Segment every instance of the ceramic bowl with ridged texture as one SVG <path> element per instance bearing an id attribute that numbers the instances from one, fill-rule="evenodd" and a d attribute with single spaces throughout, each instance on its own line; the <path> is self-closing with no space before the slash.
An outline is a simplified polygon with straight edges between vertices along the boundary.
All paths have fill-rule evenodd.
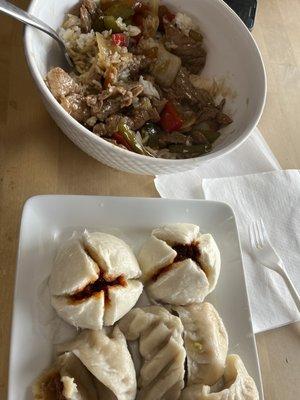
<path id="1" fill-rule="evenodd" d="M 164 2 L 175 10 L 184 12 L 194 18 L 204 36 L 205 43 L 208 53 L 207 62 L 202 74 L 206 78 L 214 78 L 219 81 L 224 81 L 231 94 L 227 99 L 225 112 L 232 114 L 234 122 L 222 131 L 223 133 L 214 145 L 213 150 L 208 154 L 190 159 L 174 160 L 155 158 L 140 155 L 118 147 L 95 135 L 71 117 L 60 105 L 51 94 L 44 81 L 47 71 L 54 66 L 64 66 L 63 57 L 58 47 L 50 37 L 31 27 L 26 27 L 24 40 L 26 57 L 34 80 L 42 96 L 43 101 L 48 111 L 57 124 L 67 137 L 85 152 L 99 161 L 114 168 L 132 173 L 152 175 L 174 173 L 191 169 L 200 166 L 226 154 L 241 145 L 246 139 L 258 122 L 264 106 L 266 93 L 266 79 L 264 65 L 259 51 L 249 31 L 236 14 L 221 0 L 173 0 Z M 62 23 L 65 15 L 79 0 L 32 0 L 28 11 L 57 30 Z"/>

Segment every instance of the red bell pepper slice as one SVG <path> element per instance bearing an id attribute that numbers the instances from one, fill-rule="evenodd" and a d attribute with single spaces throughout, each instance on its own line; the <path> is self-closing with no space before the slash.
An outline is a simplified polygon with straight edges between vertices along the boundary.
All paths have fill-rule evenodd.
<path id="1" fill-rule="evenodd" d="M 165 106 L 160 116 L 160 124 L 163 129 L 167 132 L 171 132 L 179 130 L 182 126 L 183 124 L 183 120 L 176 109 L 174 105 L 169 101 Z"/>
<path id="2" fill-rule="evenodd" d="M 112 40 L 115 45 L 124 46 L 126 46 L 127 48 L 129 41 L 128 36 L 123 33 L 116 33 L 112 34 Z"/>
<path id="3" fill-rule="evenodd" d="M 116 144 L 120 144 L 127 148 L 128 150 L 132 150 L 131 147 L 122 134 L 123 133 L 117 132 L 115 132 L 112 136 L 112 138 L 118 143 Z"/>

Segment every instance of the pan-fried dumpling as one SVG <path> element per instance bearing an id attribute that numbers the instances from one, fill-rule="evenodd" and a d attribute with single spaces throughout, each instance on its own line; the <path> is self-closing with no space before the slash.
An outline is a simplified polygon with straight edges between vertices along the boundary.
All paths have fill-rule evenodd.
<path id="1" fill-rule="evenodd" d="M 91 233 L 85 231 L 83 235 L 75 234 L 67 241 L 59 251 L 55 260 L 49 283 L 51 295 L 51 303 L 59 315 L 67 322 L 77 327 L 89 329 L 101 329 L 103 325 L 108 326 L 112 325 L 129 311 L 136 303 L 143 289 L 142 283 L 134 278 L 138 278 L 141 274 L 137 261 L 132 251 L 126 243 L 120 239 L 111 235 L 99 232 Z"/>
<path id="2" fill-rule="evenodd" d="M 117 400 L 134 400 L 136 395 L 136 376 L 133 362 L 127 346 L 126 340 L 123 334 L 116 326 L 111 335 L 108 335 L 104 329 L 100 331 L 84 330 L 72 341 L 59 345 L 57 349 L 58 353 L 67 351 L 73 353 L 85 366 L 94 376 L 99 382 L 97 386 L 99 394 L 99 398 L 114 398 L 114 395 Z"/>
<path id="3" fill-rule="evenodd" d="M 217 391 L 209 386 L 195 385 L 189 386 L 183 390 L 180 400 L 259 400 L 258 392 L 254 380 L 249 375 L 242 361 L 238 355 L 229 355 L 226 361 L 226 365 L 224 373 L 223 380 L 220 384 L 221 388 Z"/>
<path id="4" fill-rule="evenodd" d="M 119 326 L 128 340 L 137 340 L 139 337 L 139 350 L 144 362 L 140 370 L 140 375 L 138 381 L 139 392 L 137 398 L 141 400 L 175 400 L 179 398 L 181 390 L 184 386 L 184 363 L 186 355 L 182 340 L 183 327 L 180 319 L 162 307 L 156 306 L 150 306 L 142 309 L 138 308 L 133 309 L 119 322 Z"/>
<path id="5" fill-rule="evenodd" d="M 173 307 L 178 314 L 184 326 L 184 339 L 187 355 L 188 385 L 198 384 L 207 385 L 213 385 L 220 379 L 224 371 L 228 348 L 228 336 L 224 325 L 217 311 L 211 304 L 207 303 L 194 304 L 182 307 Z"/>
<path id="6" fill-rule="evenodd" d="M 74 400 L 97 400 L 98 398 L 96 388 L 94 384 L 93 377 L 77 357 L 69 352 L 59 356 L 53 366 L 42 373 L 33 385 L 33 392 L 34 400 L 55 400 L 59 399 Z"/>
<path id="7" fill-rule="evenodd" d="M 198 226 L 192 224 L 182 223 L 176 223 L 163 226 L 153 230 L 150 238 L 146 241 L 141 250 L 139 256 L 139 260 L 143 275 L 142 279 L 146 283 L 149 296 L 161 302 L 176 305 L 184 305 L 203 301 L 206 296 L 215 288 L 220 272 L 220 252 L 213 238 L 210 234 L 200 234 Z"/>

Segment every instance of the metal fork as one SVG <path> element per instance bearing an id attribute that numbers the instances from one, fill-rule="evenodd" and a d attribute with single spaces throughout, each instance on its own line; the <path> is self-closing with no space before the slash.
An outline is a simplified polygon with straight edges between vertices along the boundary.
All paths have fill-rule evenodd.
<path id="1" fill-rule="evenodd" d="M 6 0 L 0 0 L 0 12 L 4 13 L 18 20 L 27 25 L 30 25 L 42 31 L 52 37 L 57 42 L 65 57 L 69 67 L 73 68 L 73 63 L 68 54 L 65 45 L 63 41 L 56 32 L 52 28 L 42 21 Z"/>
<path id="2" fill-rule="evenodd" d="M 250 243 L 260 264 L 278 273 L 284 280 L 299 311 L 300 311 L 300 297 L 295 287 L 289 277 L 285 269 L 282 261 L 280 257 L 270 242 L 265 226 L 262 219 L 252 222 L 249 228 Z"/>

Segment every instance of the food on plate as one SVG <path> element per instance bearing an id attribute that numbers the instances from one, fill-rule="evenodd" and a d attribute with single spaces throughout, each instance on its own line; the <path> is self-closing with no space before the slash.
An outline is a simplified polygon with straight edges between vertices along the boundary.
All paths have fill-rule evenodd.
<path id="1" fill-rule="evenodd" d="M 184 365 L 186 354 L 182 340 L 183 328 L 182 323 L 178 317 L 173 315 L 163 307 L 157 306 L 150 306 L 143 308 L 135 308 L 128 313 L 119 323 L 119 327 L 124 334 L 127 340 L 133 341 L 139 339 L 139 350 L 144 362 L 141 368 L 138 383 L 139 391 L 137 399 L 144 400 L 175 400 L 179 398 L 180 393 L 184 386 Z"/>
<path id="2" fill-rule="evenodd" d="M 123 240 L 106 233 L 85 231 L 81 234 L 75 232 L 58 251 L 49 282 L 52 304 L 62 318 L 76 327 L 85 328 L 74 339 L 56 346 L 57 359 L 51 367 L 42 373 L 33 385 L 34 400 L 217 400 L 258 400 L 257 388 L 238 355 L 228 355 L 228 336 L 222 320 L 213 305 L 203 300 L 216 286 L 220 271 L 220 252 L 211 234 L 201 234 L 199 226 L 188 223 L 172 223 L 153 229 L 150 237 L 141 248 L 139 256 L 140 265 L 131 249 Z M 143 288 L 140 277 L 146 285 L 148 292 L 154 301 L 158 300 L 166 305 L 152 305 L 141 308 L 135 306 Z M 126 341 L 130 342 L 130 352 Z"/>
<path id="3" fill-rule="evenodd" d="M 226 365 L 223 378 L 221 381 L 218 389 L 213 389 L 209 386 L 195 385 L 189 386 L 183 390 L 180 400 L 232 400 L 259 400 L 258 392 L 254 380 L 249 375 L 242 361 L 238 355 L 229 355 L 226 361 Z"/>
<path id="4" fill-rule="evenodd" d="M 60 35 L 74 64 L 73 70 L 68 72 L 59 67 L 51 68 L 46 77 L 46 82 L 54 97 L 70 115 L 96 135 L 120 147 L 143 155 L 166 158 L 192 158 L 209 152 L 223 128 L 231 123 L 232 119 L 225 111 L 225 98 L 217 98 L 207 90 L 207 81 L 201 85 L 201 80 L 194 80 L 195 74 L 200 74 L 206 63 L 207 52 L 202 34 L 199 28 L 189 16 L 160 4 L 158 0 L 107 0 L 103 1 L 83 0 L 66 17 L 60 31 Z"/>
<path id="5" fill-rule="evenodd" d="M 198 384 L 209 385 L 213 385 L 220 379 L 224 371 L 228 348 L 228 336 L 223 322 L 218 313 L 211 303 L 206 303 L 193 304 L 182 307 L 173 307 L 178 314 L 184 326 L 184 342 L 187 355 L 187 373 L 188 371 L 187 381 L 188 385 Z"/>
<path id="6" fill-rule="evenodd" d="M 33 394 L 34 400 L 55 400 L 59 399 L 68 400 L 97 400 L 98 397 L 92 374 L 89 372 L 79 359 L 73 354 L 68 352 L 59 356 L 53 365 L 48 369 L 43 372 L 33 385 Z"/>
<path id="7" fill-rule="evenodd" d="M 61 318 L 72 325 L 83 328 L 92 329 L 101 329 L 103 325 L 109 326 L 113 324 L 123 316 L 134 306 L 142 292 L 143 286 L 141 282 L 137 280 L 141 273 L 138 263 L 130 247 L 122 240 L 109 234 L 98 232 L 90 233 L 86 231 L 81 235 L 75 233 L 60 249 L 55 260 L 49 283 L 51 296 L 51 303 Z"/>
<path id="8" fill-rule="evenodd" d="M 118 327 L 115 327 L 110 335 L 106 331 L 107 328 L 97 331 L 87 330 L 82 331 L 75 339 L 63 344 L 59 345 L 57 349 L 58 353 L 72 352 L 96 379 L 96 385 L 99 399 L 108 399 L 113 398 L 119 400 L 134 400 L 136 395 L 136 376 L 133 362 L 127 346 L 126 340 L 123 334 Z"/>
<path id="9" fill-rule="evenodd" d="M 141 250 L 138 257 L 143 274 L 142 278 L 146 285 L 148 294 L 154 299 L 166 303 L 177 305 L 183 305 L 202 302 L 207 295 L 215 289 L 220 271 L 220 253 L 216 243 L 210 234 L 201 234 L 198 226 L 192 224 L 182 223 L 176 223 L 163 226 L 153 230 L 150 238 L 146 241 Z"/>

